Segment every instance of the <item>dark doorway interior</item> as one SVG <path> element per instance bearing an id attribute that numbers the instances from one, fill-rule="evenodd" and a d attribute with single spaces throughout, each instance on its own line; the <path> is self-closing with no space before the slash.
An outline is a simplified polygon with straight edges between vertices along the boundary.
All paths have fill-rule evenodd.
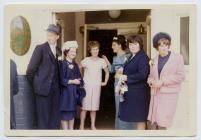
<path id="1" fill-rule="evenodd" d="M 88 39 L 86 40 L 91 41 L 95 41 L 95 40 L 99 42 L 100 44 L 100 51 L 99 56 L 101 57 L 102 55 L 106 55 L 111 63 L 111 60 L 112 62 L 113 56 L 116 54 L 114 54 L 112 49 L 111 46 L 113 37 L 117 35 L 117 30 L 90 30 L 88 33 Z"/>
<path id="2" fill-rule="evenodd" d="M 110 77 L 107 86 L 103 87 L 102 86 L 101 93 L 100 105 L 100 109 L 97 113 L 96 124 L 97 129 L 113 129 L 114 127 L 115 113 L 115 109 L 114 90 L 114 74 L 110 74 Z M 99 42 L 101 47 L 100 46 L 100 51 L 99 56 L 106 55 L 110 62 L 112 62 L 113 56 L 115 55 L 111 47 L 113 37 L 116 35 L 117 35 L 117 30 L 90 30 L 88 33 L 88 39 L 86 40 L 90 41 L 95 40 Z M 90 128 L 90 116 L 88 112 L 86 122 L 86 128 Z M 103 78 L 105 76 L 103 71 Z"/>

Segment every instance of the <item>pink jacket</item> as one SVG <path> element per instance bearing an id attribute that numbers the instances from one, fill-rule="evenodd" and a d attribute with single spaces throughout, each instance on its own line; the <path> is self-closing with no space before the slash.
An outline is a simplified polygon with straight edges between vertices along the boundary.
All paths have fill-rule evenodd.
<path id="1" fill-rule="evenodd" d="M 182 82 L 183 82 L 185 78 L 185 74 L 184 61 L 182 55 L 171 52 L 169 59 L 165 65 L 164 66 L 161 72 L 160 76 L 159 78 L 158 71 L 158 54 L 153 60 L 153 62 L 150 68 L 150 74 L 148 80 L 153 79 L 153 80 L 158 79 L 162 80 L 163 82 L 163 86 L 156 92 L 165 93 L 178 93 L 180 90 L 180 86 Z M 151 94 L 153 94 L 157 91 L 153 89 L 151 90 Z"/>
<path id="2" fill-rule="evenodd" d="M 179 54 L 175 54 L 172 51 L 168 60 L 164 66 L 159 77 L 158 72 L 158 56 L 155 57 L 153 61 L 153 65 L 151 65 L 150 70 L 150 74 L 148 80 L 155 80 L 159 79 L 163 81 L 163 84 L 161 88 L 151 88 L 151 97 L 149 111 L 148 120 L 150 120 L 152 124 L 153 123 L 155 122 L 160 126 L 166 127 L 170 127 L 172 124 L 174 116 L 176 109 L 178 99 L 178 95 L 182 81 L 184 81 L 185 77 L 185 71 L 183 57 Z"/>

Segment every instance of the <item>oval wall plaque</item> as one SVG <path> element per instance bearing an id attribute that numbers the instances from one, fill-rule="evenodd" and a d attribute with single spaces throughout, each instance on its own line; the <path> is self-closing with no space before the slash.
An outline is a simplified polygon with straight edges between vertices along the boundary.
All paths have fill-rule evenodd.
<path id="1" fill-rule="evenodd" d="M 10 46 L 13 52 L 18 55 L 21 56 L 25 54 L 26 54 L 30 47 L 31 40 L 31 36 L 30 27 L 27 21 L 24 17 L 20 16 L 18 16 L 14 18 L 11 22 L 10 29 L 11 29 L 10 38 L 11 39 L 10 42 Z"/>

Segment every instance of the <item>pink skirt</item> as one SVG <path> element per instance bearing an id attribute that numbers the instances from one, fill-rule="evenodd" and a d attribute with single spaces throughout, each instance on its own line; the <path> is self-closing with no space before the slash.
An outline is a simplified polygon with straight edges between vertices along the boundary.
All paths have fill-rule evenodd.
<path id="1" fill-rule="evenodd" d="M 176 111 L 178 98 L 178 93 L 156 93 L 155 95 L 151 95 L 150 105 L 149 110 L 148 120 L 150 120 L 152 124 L 155 123 L 160 126 L 163 127 L 170 127 L 172 124 L 174 116 Z"/>
<path id="2" fill-rule="evenodd" d="M 100 101 L 101 85 L 93 85 L 85 84 L 84 89 L 85 87 L 86 93 L 86 95 L 83 100 L 83 104 L 82 109 L 84 110 L 91 111 L 95 111 L 99 110 Z"/>

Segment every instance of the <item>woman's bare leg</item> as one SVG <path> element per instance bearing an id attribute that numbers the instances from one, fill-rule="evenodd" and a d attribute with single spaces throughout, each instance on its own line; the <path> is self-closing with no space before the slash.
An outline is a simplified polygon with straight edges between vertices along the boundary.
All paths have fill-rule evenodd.
<path id="1" fill-rule="evenodd" d="M 68 128 L 68 121 L 64 120 L 61 120 L 61 127 L 63 130 L 67 130 Z"/>
<path id="2" fill-rule="evenodd" d="M 137 130 L 145 130 L 146 127 L 146 123 L 144 122 L 137 122 Z"/>
<path id="3" fill-rule="evenodd" d="M 85 121 L 87 112 L 86 110 L 81 110 L 80 117 L 80 130 L 83 130 L 84 128 Z"/>
<path id="4" fill-rule="evenodd" d="M 96 111 L 92 111 L 90 112 L 91 122 L 91 128 L 92 130 L 96 130 L 95 124 L 96 116 Z"/>
<path id="5" fill-rule="evenodd" d="M 70 120 L 69 121 L 69 128 L 68 126 L 69 130 L 73 130 L 74 128 L 74 119 Z"/>

